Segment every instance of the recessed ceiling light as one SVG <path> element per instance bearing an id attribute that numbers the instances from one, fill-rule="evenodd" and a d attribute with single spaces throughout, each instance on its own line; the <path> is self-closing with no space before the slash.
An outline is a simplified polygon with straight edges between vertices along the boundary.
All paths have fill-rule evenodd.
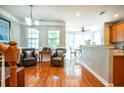
<path id="1" fill-rule="evenodd" d="M 76 13 L 76 16 L 80 16 L 80 13 Z"/>
<path id="2" fill-rule="evenodd" d="M 115 14 L 114 17 L 118 17 L 119 15 L 120 14 Z"/>

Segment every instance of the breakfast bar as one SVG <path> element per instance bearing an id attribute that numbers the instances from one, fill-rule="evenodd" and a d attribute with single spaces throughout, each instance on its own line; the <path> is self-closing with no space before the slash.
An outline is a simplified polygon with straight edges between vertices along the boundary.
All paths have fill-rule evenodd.
<path id="1" fill-rule="evenodd" d="M 114 86 L 113 81 L 113 46 L 109 46 L 95 45 L 83 45 L 82 48 L 82 63 L 84 67 L 85 67 L 95 76 L 106 86 Z"/>

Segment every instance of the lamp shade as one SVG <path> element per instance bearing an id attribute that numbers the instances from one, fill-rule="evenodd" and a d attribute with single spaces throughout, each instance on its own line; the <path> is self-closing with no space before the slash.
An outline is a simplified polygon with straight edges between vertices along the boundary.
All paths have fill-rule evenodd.
<path id="1" fill-rule="evenodd" d="M 25 19 L 26 24 L 29 25 L 39 25 L 39 21 L 37 20 L 33 20 L 32 11 L 32 9 L 33 5 L 30 5 L 31 10 L 30 15 L 31 16 L 27 16 Z"/>
<path id="2" fill-rule="evenodd" d="M 39 21 L 37 20 L 35 20 L 34 23 L 34 25 L 39 25 Z"/>
<path id="3" fill-rule="evenodd" d="M 32 25 L 32 19 L 31 21 L 30 17 L 27 16 L 25 19 L 25 20 L 27 24 L 28 25 Z"/>

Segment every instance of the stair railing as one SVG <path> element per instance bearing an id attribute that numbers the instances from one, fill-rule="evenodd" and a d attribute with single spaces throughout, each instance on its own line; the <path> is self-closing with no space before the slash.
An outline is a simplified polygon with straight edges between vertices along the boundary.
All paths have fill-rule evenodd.
<path id="1" fill-rule="evenodd" d="M 1 55 L 2 59 L 1 61 L 2 61 L 1 74 L 1 87 L 5 87 L 5 60 L 3 54 L 2 57 Z"/>
<path id="2" fill-rule="evenodd" d="M 9 47 L 8 48 L 3 44 L 0 43 L 0 51 L 4 54 L 5 58 L 5 61 L 8 62 L 10 70 L 10 87 L 17 87 L 17 70 L 16 72 L 17 68 L 17 65 L 16 64 L 19 58 L 20 52 L 18 48 L 16 47 L 17 43 L 13 41 L 12 41 L 10 42 L 9 43 Z M 3 86 L 5 86 L 4 83 L 5 85 L 5 81 L 2 81 L 3 83 L 2 87 Z M 4 77 L 2 78 L 5 80 Z M 4 68 L 3 69 L 5 72 Z M 2 61 L 4 61 L 3 59 Z"/>

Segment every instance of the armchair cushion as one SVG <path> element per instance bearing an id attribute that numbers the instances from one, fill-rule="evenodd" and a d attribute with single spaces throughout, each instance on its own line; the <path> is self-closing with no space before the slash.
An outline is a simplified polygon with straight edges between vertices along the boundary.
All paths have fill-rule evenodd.
<path id="1" fill-rule="evenodd" d="M 63 54 L 63 50 L 57 50 L 57 54 L 58 56 L 62 56 Z"/>
<path id="2" fill-rule="evenodd" d="M 24 59 L 24 61 L 33 60 L 35 60 L 35 58 L 33 57 L 28 57 Z"/>
<path id="3" fill-rule="evenodd" d="M 51 60 L 57 60 L 61 61 L 62 59 L 62 57 L 55 57 Z"/>
<path id="4" fill-rule="evenodd" d="M 66 49 L 64 48 L 57 48 L 56 50 L 57 56 L 64 56 L 62 55 L 66 53 Z"/>
<path id="5" fill-rule="evenodd" d="M 24 54 L 24 58 L 28 58 L 33 56 L 33 51 L 27 50 L 29 51 L 25 51 L 23 52 Z"/>

